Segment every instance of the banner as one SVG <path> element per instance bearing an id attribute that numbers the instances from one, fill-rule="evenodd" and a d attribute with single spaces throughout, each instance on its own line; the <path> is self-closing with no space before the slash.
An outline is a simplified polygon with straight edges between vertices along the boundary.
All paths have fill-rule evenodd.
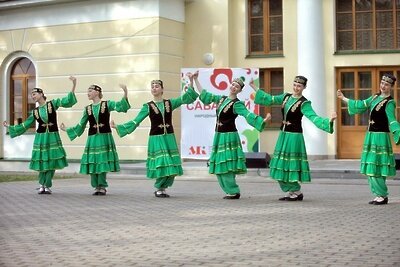
<path id="1" fill-rule="evenodd" d="M 216 119 L 216 104 L 205 105 L 198 99 L 191 104 L 181 106 L 181 152 L 182 158 L 195 159 L 208 159 L 210 156 L 215 131 Z M 229 88 L 234 78 L 245 77 L 245 86 L 240 94 L 238 94 L 238 98 L 245 103 L 245 105 L 249 111 L 258 114 L 258 107 L 254 103 L 254 97 L 255 93 L 249 84 L 252 77 L 257 82 L 259 74 L 259 70 L 255 68 L 234 68 L 218 69 L 208 68 L 204 69 L 200 68 L 185 68 L 180 70 L 182 79 L 181 83 L 182 93 L 189 82 L 186 74 L 190 72 L 193 73 L 199 69 L 199 81 L 203 88 L 209 92 L 218 95 L 229 95 Z M 243 116 L 238 116 L 236 120 L 236 126 L 241 139 L 244 152 L 259 152 L 259 132 L 247 123 Z"/>

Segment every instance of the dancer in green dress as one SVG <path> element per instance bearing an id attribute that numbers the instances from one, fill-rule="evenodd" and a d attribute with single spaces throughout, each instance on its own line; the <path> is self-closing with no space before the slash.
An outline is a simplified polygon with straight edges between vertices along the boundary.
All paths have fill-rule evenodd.
<path id="1" fill-rule="evenodd" d="M 57 121 L 57 110 L 61 107 L 68 108 L 77 103 L 75 95 L 76 82 L 76 78 L 71 76 L 69 79 L 73 82 L 73 86 L 70 93 L 65 98 L 59 98 L 48 101 L 41 88 L 32 88 L 31 97 L 38 106 L 32 111 L 27 120 L 17 125 L 10 125 L 4 120 L 3 125 L 8 128 L 11 139 L 23 134 L 31 127 L 33 123 L 37 122 L 37 127 L 34 140 L 31 160 L 29 168 L 39 172 L 38 180 L 40 185 L 38 194 L 51 194 L 52 180 L 56 170 L 62 169 L 68 165 L 66 158 L 66 153 L 61 142 Z"/>
<path id="2" fill-rule="evenodd" d="M 66 128 L 64 124 L 59 125 L 61 129 L 67 132 L 69 138 L 72 140 L 82 135 L 85 130 L 87 123 L 89 122 L 88 136 L 85 148 L 81 159 L 80 174 L 90 174 L 91 178 L 91 184 L 95 191 L 92 195 L 106 195 L 108 185 L 106 177 L 108 172 L 118 172 L 120 169 L 118 156 L 114 140 L 111 132 L 110 123 L 110 111 L 125 112 L 130 108 L 127 96 L 127 87 L 124 85 L 119 85 L 125 93 L 121 101 L 101 101 L 103 96 L 101 87 L 97 85 L 91 85 L 88 90 L 88 97 L 93 103 L 85 107 L 83 112 L 83 116 L 78 124 L 74 127 Z"/>
<path id="3" fill-rule="evenodd" d="M 300 182 L 311 182 L 310 172 L 306 149 L 303 135 L 302 122 L 303 115 L 307 117 L 314 125 L 320 129 L 329 133 L 333 133 L 333 123 L 337 116 L 334 111 L 330 118 L 323 118 L 318 116 L 312 108 L 310 101 L 305 98 L 302 94 L 307 84 L 307 79 L 303 76 L 296 76 L 293 83 L 293 94 L 287 93 L 274 96 L 264 92 L 256 87 L 253 80 L 250 82 L 250 86 L 256 91 L 255 102 L 257 104 L 268 106 L 275 105 L 281 105 L 283 118 L 281 129 L 270 164 L 270 177 L 278 182 L 282 191 L 287 193 L 285 196 L 278 199 L 284 201 L 299 201 L 303 200 Z"/>
<path id="4" fill-rule="evenodd" d="M 111 126 L 116 129 L 119 136 L 123 137 L 135 131 L 140 124 L 146 117 L 150 118 L 151 125 L 148 143 L 148 155 L 146 164 L 147 170 L 147 177 L 150 179 L 155 179 L 155 185 L 156 190 L 154 193 L 156 197 L 166 198 L 170 196 L 166 192 L 166 188 L 171 187 L 174 181 L 175 177 L 183 174 L 182 165 L 172 123 L 172 111 L 184 104 L 189 104 L 195 101 L 198 95 L 193 89 L 193 78 L 190 74 L 190 85 L 187 90 L 182 96 L 168 100 L 163 98 L 163 93 L 164 89 L 162 80 L 155 80 L 151 81 L 151 93 L 153 96 L 153 100 L 144 104 L 137 116 L 132 120 L 124 124 L 116 125 L 112 122 Z"/>
<path id="5" fill-rule="evenodd" d="M 388 189 L 386 183 L 386 178 L 390 176 L 395 176 L 396 172 L 395 165 L 395 161 L 389 132 L 393 134 L 396 145 L 400 144 L 400 125 L 396 119 L 396 103 L 391 94 L 391 90 L 395 83 L 396 79 L 392 74 L 386 74 L 382 76 L 380 84 L 380 93 L 373 95 L 365 100 L 354 100 L 346 98 L 340 90 L 337 91 L 337 97 L 348 104 L 348 111 L 350 115 L 359 114 L 369 110 L 369 123 L 367 132 L 365 136 L 361 158 L 361 163 L 360 172 L 368 177 L 368 181 L 372 194 L 376 197 L 368 204 L 379 205 L 383 205 L 388 203 Z"/>
<path id="6" fill-rule="evenodd" d="M 245 155 L 242 149 L 240 137 L 237 130 L 235 121 L 238 115 L 243 116 L 249 124 L 261 132 L 264 129 L 266 121 L 269 120 L 271 115 L 268 113 L 265 119 L 247 110 L 243 101 L 241 101 L 236 97 L 243 89 L 245 85 L 243 77 L 234 79 L 229 88 L 229 95 L 225 96 L 212 94 L 203 89 L 198 79 L 199 72 L 197 71 L 194 75 L 196 86 L 200 93 L 200 100 L 207 105 L 213 103 L 217 103 L 217 118 L 213 143 L 212 150 L 209 161 L 209 173 L 216 175 L 220 186 L 225 193 L 224 199 L 240 199 L 240 189 L 236 182 L 236 174 L 243 174 L 247 172 Z"/>

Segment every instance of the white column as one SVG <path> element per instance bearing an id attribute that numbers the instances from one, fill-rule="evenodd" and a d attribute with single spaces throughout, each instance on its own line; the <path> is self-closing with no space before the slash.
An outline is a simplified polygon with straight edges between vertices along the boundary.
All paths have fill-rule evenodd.
<path id="1" fill-rule="evenodd" d="M 312 102 L 312 107 L 319 116 L 327 117 L 331 115 L 326 112 L 325 72 L 324 59 L 324 51 L 322 1 L 308 0 L 297 0 L 297 14 L 298 62 L 298 75 L 304 75 L 308 80 L 307 87 L 303 94 L 308 99 Z M 316 128 L 307 118 L 303 118 L 303 129 L 306 146 L 309 157 L 314 158 L 323 158 L 328 155 L 327 140 L 327 133 Z"/>

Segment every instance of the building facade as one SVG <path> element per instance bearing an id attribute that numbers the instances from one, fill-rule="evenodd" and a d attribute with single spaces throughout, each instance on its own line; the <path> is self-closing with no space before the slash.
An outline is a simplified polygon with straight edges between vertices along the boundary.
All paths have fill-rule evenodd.
<path id="1" fill-rule="evenodd" d="M 181 68 L 219 68 L 232 67 L 260 69 L 260 87 L 264 90 L 276 94 L 291 90 L 293 78 L 298 74 L 306 76 L 309 80 L 305 94 L 319 115 L 328 117 L 333 110 L 339 113 L 334 135 L 321 132 L 304 119 L 306 145 L 311 158 L 358 158 L 368 121 L 368 115 L 348 116 L 345 105 L 336 99 L 336 89 L 341 88 L 349 98 L 365 98 L 378 91 L 380 75 L 385 72 L 391 72 L 400 78 L 400 0 L 212 0 L 141 0 L 133 1 L 0 1 L 0 67 L 1 99 L 0 118 L 13 124 L 25 119 L 30 109 L 34 106 L 29 97 L 30 89 L 36 86 L 43 88 L 49 98 L 62 97 L 72 88 L 68 77 L 73 74 L 78 80 L 77 90 L 78 104 L 70 109 L 60 109 L 58 122 L 63 122 L 68 126 L 78 123 L 85 106 L 89 104 L 86 94 L 89 85 L 95 83 L 103 87 L 104 99 L 119 100 L 122 95 L 118 83 L 127 83 L 132 109 L 126 114 L 112 114 L 113 119 L 119 124 L 135 117 L 143 104 L 151 99 L 149 84 L 152 79 L 163 79 L 165 86 L 165 97 L 172 97 L 180 94 Z M 121 160 L 138 160 L 146 158 L 149 121 L 145 120 L 135 133 L 122 139 L 115 136 Z M 26 159 L 30 157 L 34 131 L 11 140 L 3 127 L 0 132 L 0 159 Z M 272 153 L 279 132 L 280 106 L 262 109 L 261 113 L 272 112 L 273 120 L 261 135 L 261 151 Z M 71 143 L 63 132 L 62 138 L 69 159 L 79 159 L 86 140 L 85 135 Z M 174 112 L 174 126 L 179 142 L 180 113 Z M 393 95 L 396 100 L 400 99 L 400 87 L 396 84 Z"/>

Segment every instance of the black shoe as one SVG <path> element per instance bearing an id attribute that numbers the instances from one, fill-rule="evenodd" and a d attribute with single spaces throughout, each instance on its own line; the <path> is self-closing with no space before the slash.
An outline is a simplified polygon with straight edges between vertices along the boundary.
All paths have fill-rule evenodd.
<path id="1" fill-rule="evenodd" d="M 92 196 L 99 195 L 99 188 L 97 188 L 99 187 L 95 188 L 95 192 L 91 195 L 94 195 Z"/>
<path id="2" fill-rule="evenodd" d="M 296 197 L 289 197 L 288 196 L 287 201 L 297 201 L 298 199 L 297 195 Z"/>
<path id="3" fill-rule="evenodd" d="M 279 200 L 284 201 L 302 201 L 304 197 L 302 193 L 298 195 L 297 195 L 293 193 L 289 196 L 287 196 L 280 198 L 279 199 Z M 292 196 L 295 195 L 295 197 Z"/>
<path id="4" fill-rule="evenodd" d="M 302 201 L 304 196 L 303 196 L 302 192 L 301 194 L 297 195 L 297 201 Z"/>
<path id="5" fill-rule="evenodd" d="M 222 198 L 225 199 L 239 199 L 240 197 L 240 193 L 237 193 L 233 195 L 227 195 L 224 197 Z"/>
<path id="6" fill-rule="evenodd" d="M 157 197 L 162 198 L 166 198 L 170 197 L 169 195 L 165 193 L 165 191 L 158 190 L 154 192 L 156 198 Z"/>
<path id="7" fill-rule="evenodd" d="M 385 198 L 381 201 L 374 201 L 373 205 L 383 205 L 388 203 L 388 198 L 387 197 L 383 197 Z"/>
<path id="8" fill-rule="evenodd" d="M 98 191 L 98 194 L 96 195 L 106 195 L 107 190 L 103 187 L 100 187 Z"/>
<path id="9" fill-rule="evenodd" d="M 374 205 L 376 201 L 374 200 L 370 201 L 367 203 L 370 204 Z"/>
<path id="10" fill-rule="evenodd" d="M 45 186 L 44 191 L 42 194 L 52 194 L 52 190 L 51 192 L 50 188 L 46 187 Z"/>

